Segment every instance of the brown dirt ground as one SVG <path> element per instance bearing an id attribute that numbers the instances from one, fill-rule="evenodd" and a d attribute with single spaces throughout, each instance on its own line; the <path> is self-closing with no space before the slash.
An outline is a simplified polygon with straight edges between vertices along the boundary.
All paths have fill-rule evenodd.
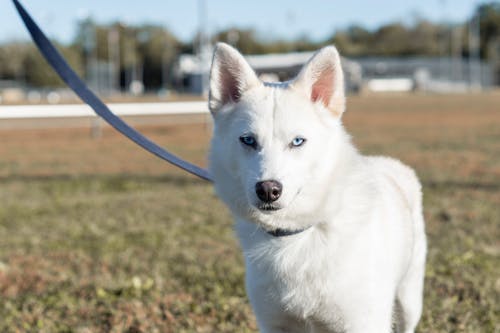
<path id="1" fill-rule="evenodd" d="M 418 149 L 414 146 L 435 145 L 441 141 L 471 140 L 484 129 L 500 128 L 500 92 L 469 95 L 391 95 L 355 96 L 349 97 L 347 111 L 344 117 L 344 123 L 354 138 L 354 142 L 364 151 L 372 153 L 392 152 L 390 148 L 378 150 L 395 140 L 400 144 L 406 142 L 414 149 L 397 148 L 398 157 L 419 168 L 437 167 L 442 163 L 452 163 L 435 158 L 433 150 Z M 104 125 L 101 138 L 92 138 L 89 121 L 58 120 L 55 128 L 42 128 L 54 126 L 54 122 L 41 121 L 41 125 L 11 122 L 15 129 L 9 130 L 9 121 L 4 121 L 0 135 L 0 176 L 19 175 L 39 175 L 97 173 L 138 173 L 159 174 L 173 170 L 170 166 L 140 148 L 109 127 Z M 134 126 L 157 143 L 174 152 L 182 152 L 185 158 L 202 166 L 206 165 L 206 155 L 210 138 L 210 124 L 207 116 L 195 117 L 139 117 L 127 119 Z M 467 169 L 487 168 L 486 172 L 490 172 L 498 176 L 499 168 L 480 165 L 485 160 L 480 151 L 468 151 L 460 157 L 460 164 Z M 25 129 L 21 127 L 39 127 Z M 70 128 L 65 127 L 65 121 Z"/>

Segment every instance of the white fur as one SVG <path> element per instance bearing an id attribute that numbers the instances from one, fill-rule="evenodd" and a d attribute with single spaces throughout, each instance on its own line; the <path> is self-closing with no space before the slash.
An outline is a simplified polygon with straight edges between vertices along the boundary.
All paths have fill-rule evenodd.
<path id="1" fill-rule="evenodd" d="M 303 69 L 296 80 L 276 85 L 265 85 L 259 81 L 242 56 L 228 45 L 218 44 L 214 57 L 211 75 L 210 107 L 215 123 L 210 156 L 210 169 L 217 193 L 230 209 L 236 221 L 236 230 L 244 252 L 246 267 L 246 286 L 261 332 L 331 332 L 390 333 L 395 310 L 399 308 L 398 331 L 407 333 L 413 332 L 421 314 L 426 245 L 422 212 L 420 184 L 413 171 L 396 160 L 382 157 L 366 157 L 359 154 L 353 146 L 341 123 L 345 100 L 340 59 L 334 46 L 319 51 Z M 281 209 L 272 212 L 258 210 L 255 182 L 276 179 L 283 184 L 283 192 L 277 203 Z M 240 135 L 250 133 L 255 136 L 260 145 L 255 149 L 245 147 L 239 140 Z M 305 231 L 291 236 L 274 237 L 266 232 L 278 228 Z M 307 139 L 304 145 L 292 148 L 289 144 L 297 135 Z"/>

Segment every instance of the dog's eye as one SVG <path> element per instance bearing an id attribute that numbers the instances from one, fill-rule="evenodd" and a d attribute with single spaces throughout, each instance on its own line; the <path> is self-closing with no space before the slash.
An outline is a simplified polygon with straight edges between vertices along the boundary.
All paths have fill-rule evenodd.
<path id="1" fill-rule="evenodd" d="M 256 138 L 251 135 L 244 135 L 239 138 L 239 139 L 241 143 L 247 146 L 254 148 L 256 148 L 257 144 Z"/>
<path id="2" fill-rule="evenodd" d="M 303 145 L 306 141 L 306 139 L 301 137 L 295 137 L 290 144 L 290 147 L 298 147 Z"/>

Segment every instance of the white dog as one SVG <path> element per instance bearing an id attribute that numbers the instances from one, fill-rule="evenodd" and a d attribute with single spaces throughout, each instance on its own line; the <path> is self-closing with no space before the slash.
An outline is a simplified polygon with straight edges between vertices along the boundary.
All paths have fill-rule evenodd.
<path id="1" fill-rule="evenodd" d="M 413 171 L 398 161 L 383 157 L 366 157 L 358 154 L 340 122 L 345 106 L 343 74 L 337 50 L 332 45 L 317 52 L 292 82 L 268 83 L 260 81 L 241 54 L 227 44 L 217 44 L 211 68 L 209 106 L 215 123 L 210 156 L 210 169 L 217 193 L 230 209 L 236 221 L 236 228 L 244 253 L 246 265 L 246 287 L 261 332 L 330 332 L 389 333 L 394 325 L 399 332 L 413 332 L 421 314 L 426 245 L 421 203 L 421 187 Z"/>

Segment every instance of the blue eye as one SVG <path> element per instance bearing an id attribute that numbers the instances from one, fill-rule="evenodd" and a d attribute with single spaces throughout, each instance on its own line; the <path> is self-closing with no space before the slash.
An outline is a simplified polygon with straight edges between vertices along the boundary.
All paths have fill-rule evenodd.
<path id="1" fill-rule="evenodd" d="M 240 142 L 247 146 L 249 146 L 253 148 L 256 148 L 257 144 L 257 142 L 255 138 L 253 136 L 249 135 L 244 135 L 239 138 Z"/>
<path id="2" fill-rule="evenodd" d="M 295 137 L 290 144 L 291 148 L 296 147 L 302 146 L 305 143 L 306 139 L 301 137 Z"/>

